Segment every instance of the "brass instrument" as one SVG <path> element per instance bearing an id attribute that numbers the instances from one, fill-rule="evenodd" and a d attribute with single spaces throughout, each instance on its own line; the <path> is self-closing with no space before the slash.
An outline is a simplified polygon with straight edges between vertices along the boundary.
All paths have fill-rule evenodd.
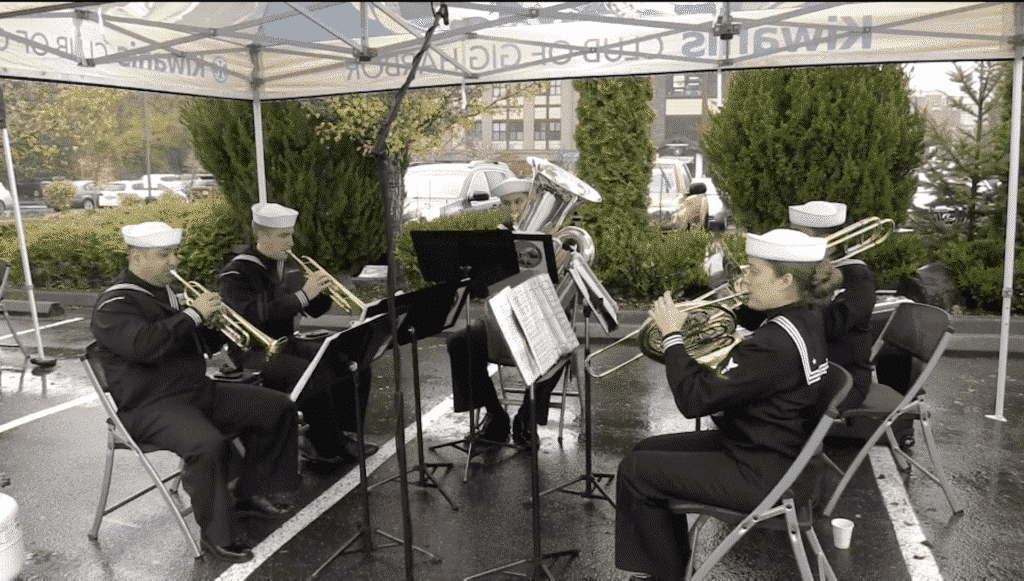
<path id="1" fill-rule="evenodd" d="M 846 253 L 840 258 L 832 261 L 845 260 L 884 242 L 895 229 L 895 222 L 891 219 L 883 219 L 876 217 L 869 217 L 854 223 L 826 237 L 827 246 L 830 250 L 835 247 L 843 247 Z"/>
<path id="2" fill-rule="evenodd" d="M 255 345 L 262 347 L 271 355 L 280 352 L 287 342 L 287 338 L 283 337 L 275 340 L 267 335 L 228 306 L 223 305 L 221 310 L 213 314 L 208 321 L 209 325 L 224 334 L 230 341 L 243 350 L 251 349 Z M 199 295 L 209 292 L 203 285 L 194 281 L 187 281 L 175 271 L 171 269 L 170 274 L 181 283 L 184 289 L 186 304 L 190 306 Z"/>
<path id="3" fill-rule="evenodd" d="M 744 291 L 708 300 L 711 295 L 727 285 L 722 286 L 696 299 L 676 304 L 678 311 L 690 313 L 682 330 L 687 351 L 700 363 L 713 366 L 725 356 L 740 340 L 736 333 L 735 317 L 733 311 L 747 295 Z M 593 378 L 601 378 L 614 372 L 646 355 L 658 361 L 662 361 L 661 334 L 653 320 L 649 316 L 638 328 L 612 343 L 590 354 L 585 361 L 586 368 Z M 640 352 L 629 359 L 605 370 L 594 371 L 594 359 L 616 346 L 629 340 L 637 336 Z"/>
<path id="4" fill-rule="evenodd" d="M 328 272 L 313 259 L 305 255 L 300 258 L 290 251 L 288 253 L 304 270 L 307 276 L 309 276 L 316 272 L 322 272 L 329 278 L 329 284 L 325 290 L 336 305 L 343 310 L 353 315 L 362 313 L 366 309 L 366 304 L 362 301 L 351 291 L 345 287 L 333 276 Z"/>

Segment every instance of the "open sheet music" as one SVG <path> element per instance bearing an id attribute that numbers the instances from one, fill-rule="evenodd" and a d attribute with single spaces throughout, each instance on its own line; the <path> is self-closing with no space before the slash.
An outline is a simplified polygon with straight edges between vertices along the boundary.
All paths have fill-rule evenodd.
<path id="1" fill-rule="evenodd" d="M 550 278 L 544 274 L 538 274 L 515 286 L 505 288 L 487 300 L 487 305 L 491 318 L 497 325 L 510 350 L 525 383 L 531 385 L 542 375 L 551 369 L 561 357 L 573 351 L 580 344 L 562 307 Z"/>

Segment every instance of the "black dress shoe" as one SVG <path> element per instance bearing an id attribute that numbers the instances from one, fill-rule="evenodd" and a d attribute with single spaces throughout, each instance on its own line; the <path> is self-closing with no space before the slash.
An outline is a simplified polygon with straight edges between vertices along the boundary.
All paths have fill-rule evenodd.
<path id="1" fill-rule="evenodd" d="M 341 440 L 342 453 L 350 458 L 355 459 L 359 459 L 359 444 L 357 439 L 345 433 Z M 377 445 L 364 441 L 363 451 L 364 457 L 369 457 L 378 451 L 379 447 Z"/>
<path id="2" fill-rule="evenodd" d="M 240 563 L 247 562 L 253 559 L 253 554 L 250 547 L 238 542 L 222 546 L 215 545 L 202 538 L 201 543 L 202 548 L 216 559 L 222 561 L 236 563 Z"/>
<path id="3" fill-rule="evenodd" d="M 255 495 L 247 499 L 241 499 L 236 502 L 236 510 L 241 514 L 254 517 L 274 519 L 286 516 L 292 509 L 292 507 L 275 504 L 267 498 L 259 495 Z"/>
<path id="4" fill-rule="evenodd" d="M 507 413 L 495 414 L 488 412 L 481 423 L 478 430 L 479 437 L 484 440 L 502 443 L 507 442 L 510 434 L 510 421 Z"/>
<path id="5" fill-rule="evenodd" d="M 308 439 L 303 436 L 299 436 L 299 445 L 298 445 L 300 460 L 317 464 L 328 465 L 340 464 L 346 459 L 339 455 L 331 456 L 322 456 Z"/>
<path id="6" fill-rule="evenodd" d="M 513 420 L 512 431 L 512 439 L 514 443 L 520 446 L 527 447 L 533 439 L 533 433 L 529 426 L 528 413 L 521 412 L 517 413 Z M 539 447 L 539 443 L 534 443 L 534 447 Z"/>

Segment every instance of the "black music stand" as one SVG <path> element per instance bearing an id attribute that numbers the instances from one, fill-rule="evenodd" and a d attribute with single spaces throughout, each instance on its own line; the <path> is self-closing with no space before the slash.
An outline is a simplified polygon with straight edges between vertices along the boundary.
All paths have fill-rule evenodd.
<path id="1" fill-rule="evenodd" d="M 519 273 L 519 264 L 512 231 L 497 229 L 472 231 L 410 231 L 420 269 L 425 279 L 436 281 L 449 281 L 470 278 L 469 291 L 473 297 L 484 298 L 488 296 L 488 286 Z M 463 480 L 467 482 L 474 446 L 478 443 L 520 449 L 516 444 L 486 440 L 477 433 L 476 409 L 471 399 L 469 412 L 470 432 L 465 438 L 432 446 L 431 451 L 450 446 L 466 453 L 468 457 Z M 469 309 L 464 310 L 466 329 L 471 325 Z M 467 348 L 468 367 L 472 369 L 471 350 Z"/>
<path id="2" fill-rule="evenodd" d="M 602 498 L 606 500 L 615 508 L 615 503 L 601 485 L 601 480 L 606 480 L 609 485 L 616 475 L 608 473 L 595 473 L 592 469 L 592 428 L 591 405 L 591 375 L 584 364 L 584 394 L 583 409 L 584 417 L 585 469 L 584 474 L 570 481 L 556 487 L 541 492 L 539 496 L 543 496 L 556 491 L 577 495 L 583 498 Z M 592 310 L 588 301 L 584 306 L 584 353 L 583 360 L 586 361 L 590 353 L 590 320 Z M 567 488 L 581 481 L 586 485 L 582 491 L 571 490 Z M 596 300 L 601 300 L 598 296 Z"/>
<path id="3" fill-rule="evenodd" d="M 528 445 L 531 463 L 531 497 L 532 505 L 531 509 L 532 525 L 531 529 L 532 543 L 532 552 L 530 558 L 522 559 L 466 577 L 463 581 L 469 581 L 505 571 L 526 564 L 531 564 L 531 573 L 527 575 L 516 573 L 509 573 L 513 575 L 538 579 L 541 574 L 551 581 L 555 581 L 555 578 L 545 561 L 557 562 L 562 557 L 574 558 L 579 555 L 579 549 L 573 549 L 547 553 L 543 553 L 541 548 L 539 462 L 538 455 L 539 435 L 537 427 L 535 381 L 528 386 L 530 399 L 531 443 Z M 571 358 L 570 354 L 559 359 L 551 369 L 564 364 L 566 358 Z"/>
<path id="4" fill-rule="evenodd" d="M 450 470 L 453 466 L 452 462 L 430 463 L 425 462 L 422 429 L 420 380 L 417 339 L 433 336 L 453 326 L 466 302 L 470 278 L 457 281 L 450 281 L 408 293 L 396 294 L 394 299 L 396 313 L 405 316 L 396 333 L 398 345 L 411 344 L 418 459 L 419 463 L 406 471 L 406 475 L 414 470 L 419 472 L 418 486 L 436 488 L 454 510 L 458 508 L 433 477 L 433 472 L 442 467 Z M 364 318 L 386 313 L 388 306 L 385 299 L 367 305 L 363 313 Z M 396 480 L 404 475 L 400 473 L 375 484 L 368 489 Z"/>
<path id="5" fill-rule="evenodd" d="M 335 356 L 343 354 L 351 360 L 349 367 L 355 381 L 354 400 L 356 413 L 360 488 L 363 499 L 363 518 L 358 531 L 315 570 L 309 579 L 314 579 L 332 562 L 340 555 L 361 552 L 368 554 L 377 549 L 406 545 L 404 540 L 372 527 L 370 514 L 366 464 L 364 427 L 359 396 L 359 369 L 370 366 L 372 362 L 383 354 L 390 341 L 392 332 L 389 317 L 379 314 L 326 338 L 307 370 L 316 365 L 331 351 Z M 309 377 L 305 373 L 292 393 L 293 399 L 298 397 Z M 373 533 L 383 536 L 392 543 L 374 546 Z M 434 562 L 439 562 L 441 558 L 413 544 L 412 548 L 430 557 Z M 404 315 L 399 315 L 395 321 L 400 328 L 403 323 Z M 355 549 L 349 549 L 358 540 L 362 540 L 362 547 Z"/>

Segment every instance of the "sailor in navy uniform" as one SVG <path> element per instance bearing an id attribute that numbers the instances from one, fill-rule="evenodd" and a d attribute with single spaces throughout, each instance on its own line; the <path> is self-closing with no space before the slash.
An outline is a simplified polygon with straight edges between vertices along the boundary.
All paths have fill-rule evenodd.
<path id="1" fill-rule="evenodd" d="M 686 517 L 671 514 L 667 509 L 668 499 L 689 499 L 745 511 L 753 509 L 779 480 L 807 439 L 817 418 L 812 417 L 828 364 L 821 313 L 815 302 L 829 297 L 839 283 L 837 272 L 825 261 L 825 240 L 782 228 L 762 235 L 748 234 L 746 250 L 751 262 L 743 280 L 750 293 L 747 305 L 766 314 L 765 322 L 731 351 L 715 370 L 700 365 L 686 352 L 680 331 L 687 316 L 676 308 L 669 293 L 656 301 L 650 314 L 662 332 L 667 381 L 679 410 L 689 418 L 713 415 L 718 430 L 660 435 L 640 441 L 619 465 L 617 482 L 616 565 L 619 569 L 648 575 L 650 579 L 683 579 L 690 551 Z"/>
<path id="2" fill-rule="evenodd" d="M 871 330 L 871 320 L 876 300 L 876 275 L 865 262 L 856 258 L 836 260 L 833 264 L 843 275 L 843 285 L 829 304 L 824 307 L 823 314 L 829 359 L 839 364 L 849 371 L 853 378 L 853 390 L 840 406 L 840 411 L 859 406 L 867 396 L 872 380 L 870 357 L 873 340 Z M 801 205 L 789 206 L 789 215 L 792 228 L 816 237 L 825 237 L 841 229 L 847 221 L 847 208 L 845 204 L 823 201 L 812 201 Z M 838 247 L 832 253 L 839 253 Z"/>
<path id="3" fill-rule="evenodd" d="M 325 291 L 330 281 L 325 273 L 318 272 L 306 277 L 301 267 L 288 253 L 292 249 L 294 228 L 298 215 L 296 210 L 274 203 L 252 205 L 252 221 L 256 242 L 254 246 L 238 248 L 222 270 L 220 288 L 224 303 L 272 338 L 288 337 L 284 351 L 268 358 L 266 351 L 257 347 L 245 352 L 233 347 L 229 351 L 230 358 L 241 368 L 260 370 L 263 386 L 290 393 L 300 379 L 321 345 L 323 339 L 302 339 L 294 336 L 298 316 L 320 317 L 329 311 L 333 301 Z M 348 367 L 348 357 L 335 357 L 322 360 L 313 372 L 296 403 L 309 427 L 305 437 L 300 439 L 300 451 L 305 460 L 331 464 L 354 459 L 359 455 L 358 443 L 352 434 L 357 431 L 355 400 L 356 383 Z M 372 381 L 371 368 L 358 370 L 359 401 L 364 419 Z M 365 444 L 364 453 L 370 455 L 377 451 L 377 445 Z"/>
<path id="4" fill-rule="evenodd" d="M 135 440 L 174 452 L 185 461 L 182 484 L 190 496 L 204 549 L 220 560 L 241 562 L 253 559 L 252 551 L 236 534 L 235 511 L 239 509 L 264 517 L 284 517 L 292 507 L 271 499 L 298 488 L 296 408 L 286 395 L 247 385 L 218 384 L 207 377 L 205 356 L 225 343 L 224 335 L 205 324 L 222 306 L 217 293 L 208 292 L 194 298 L 188 307 L 178 303 L 178 289 L 168 286 L 178 262 L 176 253 L 183 231 L 158 221 L 125 226 L 121 231 L 129 248 L 129 266 L 99 298 L 89 325 L 96 341 L 88 351 L 100 361 L 123 424 Z M 246 452 L 234 491 L 236 502 L 228 488 L 231 436 L 240 437 Z"/>

